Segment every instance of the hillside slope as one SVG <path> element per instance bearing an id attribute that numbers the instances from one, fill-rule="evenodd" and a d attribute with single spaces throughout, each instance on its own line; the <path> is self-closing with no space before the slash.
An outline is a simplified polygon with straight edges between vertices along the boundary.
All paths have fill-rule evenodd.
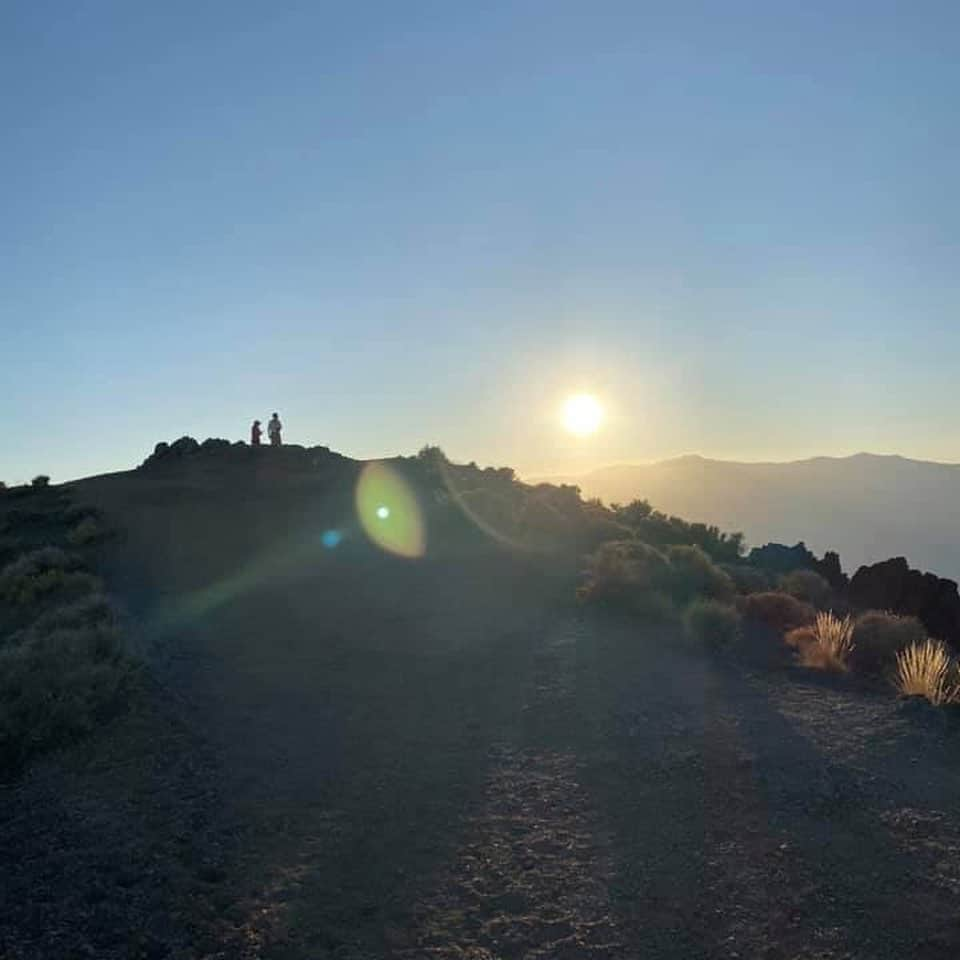
<path id="1" fill-rule="evenodd" d="M 954 905 L 960 877 L 960 757 L 945 727 L 917 726 L 892 697 L 750 670 L 687 647 L 674 626 L 621 621 L 573 603 L 575 559 L 428 531 L 426 553 L 415 560 L 389 555 L 354 533 L 354 489 L 362 464 L 333 457 L 314 462 L 294 451 L 281 457 L 202 458 L 82 481 L 74 494 L 100 507 L 123 535 L 102 548 L 101 569 L 132 610 L 159 686 L 189 731 L 159 753 L 155 740 L 171 725 L 148 718 L 116 725 L 78 754 L 49 760 L 0 798 L 0 949 L 13 960 L 90 955 L 109 960 L 448 960 L 504 956 L 538 960 L 761 957 L 818 960 L 947 960 L 960 948 Z M 332 548 L 322 538 L 334 526 L 346 536 Z"/>
<path id="2" fill-rule="evenodd" d="M 914 566 L 960 580 L 960 516 L 955 507 L 960 498 L 960 465 L 916 461 L 894 456 L 858 455 L 846 458 L 818 458 L 788 463 L 739 463 L 688 456 L 647 465 L 615 466 L 564 480 L 579 485 L 585 497 L 599 497 L 609 503 L 645 498 L 662 511 L 744 532 L 749 543 L 755 546 L 770 541 L 794 543 L 803 539 L 816 553 L 838 550 L 847 570 L 895 556 L 906 556 Z"/>

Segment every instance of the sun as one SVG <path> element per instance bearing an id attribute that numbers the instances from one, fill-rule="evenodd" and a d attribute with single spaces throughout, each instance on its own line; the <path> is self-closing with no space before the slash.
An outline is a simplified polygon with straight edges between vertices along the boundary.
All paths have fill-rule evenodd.
<path id="1" fill-rule="evenodd" d="M 603 409 L 597 398 L 589 394 L 582 393 L 569 396 L 564 404 L 562 417 L 564 426 L 568 431 L 578 436 L 587 436 L 596 432 L 602 424 L 603 418 Z"/>

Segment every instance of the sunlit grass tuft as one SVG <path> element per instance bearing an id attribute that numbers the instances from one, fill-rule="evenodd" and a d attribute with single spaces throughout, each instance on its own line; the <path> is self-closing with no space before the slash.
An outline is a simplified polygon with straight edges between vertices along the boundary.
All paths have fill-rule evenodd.
<path id="1" fill-rule="evenodd" d="M 954 678 L 954 664 L 944 644 L 938 640 L 928 639 L 920 643 L 913 643 L 897 655 L 897 667 L 896 686 L 903 696 L 923 696 L 931 703 L 937 706 L 960 703 L 960 684 Z"/>
<path id="2" fill-rule="evenodd" d="M 819 612 L 811 630 L 812 642 L 802 643 L 799 647 L 799 659 L 801 664 L 813 668 L 843 672 L 847 671 L 847 661 L 854 648 L 853 637 L 854 621 L 849 617 L 838 617 L 830 612 Z"/>

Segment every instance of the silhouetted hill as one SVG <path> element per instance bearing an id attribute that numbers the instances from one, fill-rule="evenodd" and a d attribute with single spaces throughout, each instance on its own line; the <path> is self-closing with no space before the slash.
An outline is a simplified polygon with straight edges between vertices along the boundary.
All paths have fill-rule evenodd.
<path id="1" fill-rule="evenodd" d="M 816 553 L 837 550 L 847 570 L 895 556 L 907 556 L 913 565 L 956 579 L 960 573 L 960 466 L 863 453 L 844 458 L 821 457 L 788 463 L 739 463 L 687 456 L 646 465 L 614 466 L 563 480 L 579 485 L 585 497 L 598 497 L 609 503 L 645 498 L 662 511 L 708 522 L 728 530 L 742 530 L 750 544 L 805 541 Z"/>

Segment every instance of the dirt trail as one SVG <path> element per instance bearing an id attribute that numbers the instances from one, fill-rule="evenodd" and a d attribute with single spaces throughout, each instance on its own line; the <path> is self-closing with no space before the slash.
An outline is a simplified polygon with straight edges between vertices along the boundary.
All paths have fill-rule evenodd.
<path id="1" fill-rule="evenodd" d="M 804 689 L 684 650 L 675 636 L 586 619 L 577 612 L 560 610 L 552 603 L 522 616 L 507 606 L 443 663 L 406 669 L 391 661 L 387 687 L 369 676 L 371 664 L 348 669 L 350 696 L 381 698 L 340 745 L 342 763 L 330 788 L 304 780 L 321 771 L 324 758 L 270 766 L 246 807 L 252 845 L 261 851 L 247 863 L 252 877 L 272 868 L 281 886 L 267 884 L 249 918 L 262 957 L 530 958 L 673 957 L 857 958 L 953 956 L 960 941 L 954 916 L 956 828 L 950 808 L 931 806 L 929 783 L 904 781 L 920 763 L 940 764 L 937 799 L 960 795 L 956 774 L 947 774 L 944 740 L 922 740 L 890 701 L 819 689 L 811 698 L 819 712 L 784 703 L 785 691 Z M 832 696 L 840 728 L 859 710 L 873 715 L 887 748 L 881 763 L 867 727 L 837 755 L 822 742 L 829 720 L 821 705 Z M 301 750 L 306 739 L 286 726 L 268 736 L 244 731 L 245 751 Z M 431 629 L 453 630 L 454 608 L 436 608 Z M 287 669 L 277 675 L 301 718 L 304 708 Z M 279 711 L 274 693 L 266 693 L 261 718 Z M 402 715 L 426 697 L 431 706 L 417 718 Z M 904 768 L 896 742 L 916 759 Z M 476 597 L 490 617 L 490 595 Z M 465 609 L 462 595 L 454 604 L 458 620 Z"/>

